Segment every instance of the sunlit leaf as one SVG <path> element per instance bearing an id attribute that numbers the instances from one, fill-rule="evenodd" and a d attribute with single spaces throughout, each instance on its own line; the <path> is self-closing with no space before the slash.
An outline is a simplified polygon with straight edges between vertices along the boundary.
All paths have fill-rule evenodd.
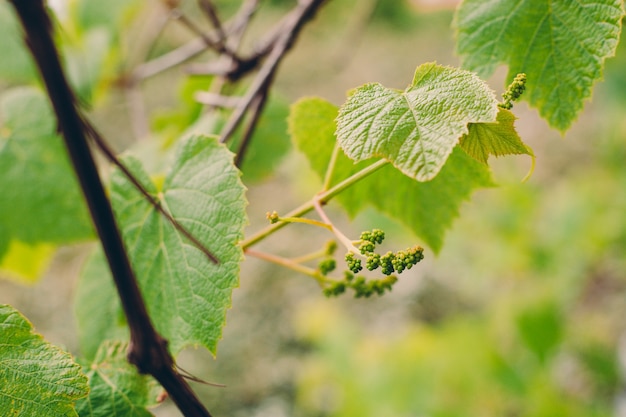
<path id="1" fill-rule="evenodd" d="M 56 124 L 46 99 L 39 91 L 29 88 L 20 88 L 7 91 L 0 99 L 0 116 L 2 120 L 0 127 L 0 165 L 2 173 L 0 184 L 0 226 L 3 232 L 0 236 L 0 248 L 8 246 L 8 242 L 15 239 L 27 244 L 45 243 L 64 244 L 87 239 L 93 236 L 92 226 L 75 175 L 72 171 L 61 139 L 56 133 Z"/>
<path id="2" fill-rule="evenodd" d="M 80 417 L 145 417 L 154 415 L 146 409 L 157 404 L 157 398 L 162 390 L 156 381 L 147 375 L 140 375 L 135 367 L 128 363 L 126 356 L 128 344 L 117 342 L 107 342 L 101 345 L 93 362 L 85 366 L 84 370 L 89 379 L 90 392 L 87 397 L 78 401 L 75 408 Z"/>
<path id="3" fill-rule="evenodd" d="M 532 150 L 528 146 L 524 144 L 514 128 L 514 122 L 516 118 L 510 111 L 503 109 L 499 109 L 496 123 L 473 123 L 469 125 L 469 132 L 461 138 L 460 143 L 461 148 L 471 156 L 482 163 L 487 164 L 488 156 L 493 155 L 497 157 L 511 154 L 516 155 L 524 154 L 533 156 Z"/>
<path id="4" fill-rule="evenodd" d="M 4 256 L 0 255 L 0 276 L 5 276 L 17 282 L 25 284 L 31 284 L 37 281 L 48 266 L 51 261 L 56 249 L 54 245 L 42 243 L 30 244 L 26 244 L 17 240 L 12 240 L 9 244 L 6 254 Z"/>
<path id="5" fill-rule="evenodd" d="M 554 1 L 534 0 L 498 0 L 486 2 L 482 0 L 465 0 L 457 10 L 455 20 L 458 36 L 457 50 L 463 59 L 463 66 L 485 77 L 491 76 L 498 64 L 506 64 L 509 68 L 509 82 L 518 73 L 527 73 L 527 91 L 524 96 L 554 128 L 565 131 L 576 118 L 583 106 L 584 100 L 590 97 L 593 84 L 601 78 L 605 59 L 614 55 L 620 34 L 623 9 L 622 0 L 558 0 Z"/>
<path id="6" fill-rule="evenodd" d="M 128 340 L 129 333 L 125 318 L 104 253 L 99 247 L 87 260 L 81 272 L 76 290 L 75 309 L 78 325 L 80 346 L 82 354 L 86 359 L 93 360 L 101 344 L 106 340 Z"/>
<path id="7" fill-rule="evenodd" d="M 434 250 L 438 251 L 442 246 L 444 234 L 458 215 L 461 203 L 466 200 L 476 188 L 492 186 L 491 178 L 488 168 L 474 160 L 457 148 L 452 154 L 437 177 L 431 181 L 420 182 L 408 177 L 391 166 L 385 167 L 355 184 L 339 195 L 337 199 L 352 217 L 367 207 L 372 206 L 393 218 L 399 220 Z M 290 132 L 296 147 L 306 155 L 314 171 L 323 179 L 327 169 L 336 140 L 334 135 L 338 110 L 336 106 L 322 99 L 311 98 L 298 101 L 292 108 L 289 120 Z M 333 177 L 333 184 L 366 167 L 370 162 L 354 163 L 342 153 L 338 158 Z"/>
<path id="8" fill-rule="evenodd" d="M 377 83 L 367 84 L 354 90 L 339 112 L 337 120 L 337 138 L 346 155 L 357 162 L 374 157 L 385 158 L 406 175 L 421 181 L 431 180 L 437 175 L 461 137 L 468 132 L 468 123 L 496 122 L 497 102 L 493 93 L 485 83 L 468 71 L 429 63 L 418 66 L 411 85 L 404 91 L 389 89 Z"/>
<path id="9" fill-rule="evenodd" d="M 77 416 L 73 406 L 78 399 L 87 395 L 88 389 L 86 376 L 81 372 L 81 367 L 73 361 L 70 355 L 45 341 L 41 336 L 33 332 L 32 325 L 18 312 L 8 305 L 0 305 L 0 408 L 3 416 L 29 416 L 46 417 Z"/>
<path id="10" fill-rule="evenodd" d="M 179 222 L 217 256 L 219 264 L 215 265 L 196 247 L 179 234 L 170 223 L 147 202 L 118 170 L 111 175 L 111 199 L 124 236 L 133 267 L 138 278 L 151 316 L 158 330 L 169 340 L 172 351 L 176 352 L 184 346 L 201 344 L 214 353 L 225 321 L 226 310 L 230 307 L 232 289 L 238 285 L 239 264 L 243 257 L 239 242 L 243 236 L 243 227 L 247 224 L 245 190 L 240 180 L 240 173 L 233 164 L 232 154 L 214 138 L 203 136 L 192 136 L 182 141 L 172 168 L 166 176 L 162 191 L 158 191 L 137 160 L 131 157 L 124 158 L 124 162 L 146 187 Z"/>

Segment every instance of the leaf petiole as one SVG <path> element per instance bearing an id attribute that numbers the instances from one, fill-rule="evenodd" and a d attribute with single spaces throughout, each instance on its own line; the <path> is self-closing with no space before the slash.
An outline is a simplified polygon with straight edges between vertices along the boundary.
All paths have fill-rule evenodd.
<path id="1" fill-rule="evenodd" d="M 352 185 L 387 165 L 389 161 L 381 159 L 359 171 L 334 186 L 328 190 L 321 192 L 309 201 L 296 208 L 287 214 L 286 218 L 298 218 L 311 211 L 315 208 L 315 201 L 322 205 L 326 203 Z M 240 242 L 241 246 L 244 250 L 257 243 L 288 224 L 285 222 L 277 222 L 267 226 L 250 237 Z"/>
<path id="2" fill-rule="evenodd" d="M 291 259 L 281 257 L 276 255 L 247 248 L 244 252 L 247 255 L 251 256 L 285 267 L 313 278 L 317 281 L 319 285 L 323 288 L 325 284 L 330 283 L 335 281 L 329 279 L 322 275 L 320 271 L 303 265 Z"/>
<path id="3" fill-rule="evenodd" d="M 329 189 L 331 185 L 332 177 L 334 173 L 338 158 L 339 154 L 341 153 L 341 149 L 338 140 L 335 145 L 334 149 L 325 174 L 325 177 L 323 186 L 322 191 L 325 191 Z"/>

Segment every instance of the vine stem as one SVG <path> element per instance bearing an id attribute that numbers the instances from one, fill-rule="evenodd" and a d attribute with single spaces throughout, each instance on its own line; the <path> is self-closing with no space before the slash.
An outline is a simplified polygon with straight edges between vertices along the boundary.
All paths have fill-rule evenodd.
<path id="1" fill-rule="evenodd" d="M 267 253 L 248 248 L 245 250 L 245 254 L 251 256 L 279 265 L 314 278 L 320 286 L 330 281 L 320 274 L 321 273 L 315 269 L 302 265 L 294 260 Z"/>
<path id="2" fill-rule="evenodd" d="M 327 229 L 332 232 L 332 225 L 327 223 L 312 219 L 296 217 L 279 217 L 278 221 L 282 222 L 291 223 L 298 223 L 307 224 Z"/>
<path id="3" fill-rule="evenodd" d="M 329 226 L 331 231 L 337 238 L 349 251 L 354 253 L 360 256 L 362 256 L 361 252 L 354 245 L 351 239 L 350 239 L 337 228 L 334 225 L 323 209 L 318 199 L 314 199 L 313 203 L 315 209 L 325 223 Z"/>
<path id="4" fill-rule="evenodd" d="M 335 147 L 331 156 L 328 167 L 326 171 L 324 182 L 322 190 L 324 191 L 328 190 L 331 186 L 332 177 L 334 173 L 337 162 L 341 149 L 338 142 L 336 142 Z"/>
<path id="5" fill-rule="evenodd" d="M 175 363 L 167 348 L 167 340 L 156 331 L 148 313 L 116 223 L 110 203 L 106 195 L 87 141 L 87 132 L 86 125 L 76 104 L 76 98 L 70 87 L 62 67 L 52 34 L 52 23 L 42 0 L 10 0 L 19 18 L 25 34 L 25 41 L 30 50 L 42 77 L 57 118 L 63 138 L 107 259 L 130 329 L 131 339 L 127 356 L 130 363 L 134 364 L 140 372 L 150 374 L 161 384 L 184 415 L 188 417 L 210 417 L 210 414 L 195 395 L 183 377 L 175 369 Z"/>
<path id="6" fill-rule="evenodd" d="M 355 183 L 372 174 L 383 167 L 390 163 L 388 160 L 381 159 L 340 182 L 331 188 L 318 194 L 312 199 L 291 211 L 284 217 L 300 217 L 314 209 L 316 202 L 321 205 L 325 204 L 333 198 Z M 240 242 L 240 246 L 245 250 L 288 224 L 284 222 L 278 222 L 267 226 L 261 230 Z"/>

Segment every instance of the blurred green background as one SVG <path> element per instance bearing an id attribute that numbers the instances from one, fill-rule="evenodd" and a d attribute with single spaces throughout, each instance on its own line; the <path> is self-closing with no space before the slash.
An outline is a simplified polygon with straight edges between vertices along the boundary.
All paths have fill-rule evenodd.
<path id="1" fill-rule="evenodd" d="M 427 251 L 425 261 L 404 275 L 391 294 L 371 299 L 325 299 L 313 281 L 255 259 L 246 260 L 216 359 L 200 349 L 183 352 L 180 366 L 198 376 L 228 387 L 194 386 L 215 416 L 391 417 L 522 416 L 626 416 L 623 380 L 626 300 L 626 117 L 626 45 L 621 44 L 617 57 L 606 62 L 605 81 L 597 85 L 580 118 L 563 138 L 522 102 L 514 107 L 519 134 L 535 151 L 538 166 L 528 182 L 520 183 L 531 163 L 526 157 L 491 160 L 498 187 L 478 192 L 464 205 L 438 256 Z M 259 152 L 285 147 L 287 105 L 300 97 L 316 95 L 341 105 L 348 89 L 374 80 L 388 87 L 403 88 L 411 81 L 415 66 L 428 61 L 458 66 L 451 23 L 454 1 L 336 0 L 328 3 L 306 29 L 277 74 L 272 103 L 255 141 L 271 140 Z M 91 105 L 91 116 L 118 150 L 135 147 L 125 98 L 109 78 L 143 60 L 132 52 L 141 46 L 129 41 L 150 31 L 165 15 L 155 1 L 131 10 L 116 1 L 107 10 L 119 10 L 120 39 L 108 40 L 115 48 L 96 59 L 79 55 L 75 62 L 88 62 L 96 68 L 83 72 L 104 81 L 84 84 L 81 96 Z M 31 286 L 0 279 L 0 301 L 19 308 L 46 338 L 75 352 L 79 350 L 71 304 L 77 276 L 90 245 L 77 245 L 59 250 L 39 282 Z M 250 232 L 265 225 L 264 212 L 290 210 L 318 190 L 319 184 L 303 157 L 285 149 L 286 155 L 266 179 L 248 182 Z M 193 83 L 186 82 L 180 67 L 146 81 L 142 88 L 156 143 L 166 143 L 197 116 L 199 109 L 190 98 Z M 330 204 L 329 213 L 352 235 L 374 227 L 383 228 L 395 248 L 419 242 L 400 226 L 372 211 L 350 222 L 337 206 Z M 329 236 L 295 224 L 263 242 L 259 248 L 288 256 L 303 253 Z M 274 24 L 295 1 L 265 1 L 249 38 Z M 182 27 L 171 22 L 147 54 L 154 57 L 192 38 Z M 96 32 L 86 30 L 98 24 L 68 13 L 84 25 L 67 26 L 62 36 L 69 45 L 85 45 L 87 32 L 92 45 L 100 44 Z M 503 92 L 505 68 L 488 81 L 498 95 Z M 180 415 L 168 401 L 154 412 L 159 416 Z M 223 15 L 231 14 L 238 2 L 218 0 Z M 2 91 L 25 80 L 18 76 L 0 81 Z M 244 170 L 244 180 L 255 178 L 252 165 Z M 182 4 L 194 16 L 193 1 Z M 100 1 L 81 1 L 94 7 Z"/>

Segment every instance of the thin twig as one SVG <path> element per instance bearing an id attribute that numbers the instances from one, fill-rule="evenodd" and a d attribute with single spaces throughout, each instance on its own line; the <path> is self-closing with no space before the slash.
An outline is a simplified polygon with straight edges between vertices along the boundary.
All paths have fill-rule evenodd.
<path id="1" fill-rule="evenodd" d="M 89 137 L 95 142 L 97 146 L 109 161 L 115 165 L 152 206 L 164 216 L 172 225 L 175 229 L 185 237 L 211 261 L 216 264 L 219 263 L 218 259 L 209 251 L 203 243 L 202 243 L 173 217 L 169 212 L 165 210 L 159 200 L 147 191 L 145 187 L 141 183 L 115 155 L 102 136 L 88 120 L 82 119 L 85 126 L 85 130 Z"/>
<path id="2" fill-rule="evenodd" d="M 197 56 L 207 50 L 207 46 L 201 38 L 197 38 L 167 53 L 145 63 L 139 65 L 132 71 L 132 79 L 136 81 L 144 80 L 183 63 Z"/>
<path id="3" fill-rule="evenodd" d="M 313 201 L 313 205 L 315 209 L 318 214 L 322 219 L 325 224 L 329 225 L 332 232 L 337 238 L 345 247 L 349 252 L 352 252 L 360 256 L 364 256 L 360 252 L 354 245 L 351 240 L 336 227 L 334 225 L 323 209 L 321 203 L 319 199 L 315 198 Z"/>
<path id="4" fill-rule="evenodd" d="M 165 389 L 181 411 L 186 416 L 210 417 L 210 414 L 195 395 L 183 377 L 175 370 L 174 361 L 167 348 L 167 342 L 155 329 L 149 316 L 114 217 L 110 203 L 106 195 L 88 144 L 83 120 L 77 107 L 75 97 L 63 72 L 57 50 L 52 37 L 52 25 L 42 0 L 10 0 L 18 15 L 25 33 L 25 39 L 43 79 L 73 166 L 76 173 L 109 264 L 128 323 L 131 337 L 128 354 L 129 361 L 135 365 L 140 372 L 151 374 Z"/>
<path id="5" fill-rule="evenodd" d="M 253 134 L 257 125 L 264 108 L 267 103 L 268 92 L 267 87 L 252 101 L 250 111 L 251 112 L 250 119 L 243 135 L 241 142 L 240 142 L 236 153 L 234 162 L 237 167 L 241 168 L 248 148 L 251 142 Z M 270 82 L 268 79 L 268 85 Z"/>
<path id="6" fill-rule="evenodd" d="M 203 91 L 198 91 L 194 93 L 194 98 L 197 102 L 211 107 L 220 108 L 233 108 L 237 106 L 240 100 L 239 97 L 224 96 L 224 95 Z"/>
<path id="7" fill-rule="evenodd" d="M 326 0 L 309 0 L 301 2 L 290 16 L 290 19 L 285 26 L 284 31 L 275 44 L 271 52 L 255 78 L 247 93 L 244 97 L 241 104 L 236 108 L 220 135 L 220 142 L 224 143 L 230 138 L 246 113 L 255 97 L 259 94 L 262 89 L 268 88 L 268 80 L 272 78 L 282 59 L 292 46 L 305 23 L 310 20 L 318 9 Z"/>
<path id="8" fill-rule="evenodd" d="M 285 267 L 313 278 L 317 281 L 320 286 L 328 282 L 333 282 L 322 275 L 319 270 L 305 266 L 293 260 L 268 253 L 247 248 L 244 253 L 249 256 L 255 257 Z"/>
<path id="9" fill-rule="evenodd" d="M 217 52 L 224 55 L 228 56 L 234 60 L 239 60 L 235 53 L 228 48 L 223 42 L 214 40 L 206 33 L 201 29 L 179 9 L 173 9 L 171 12 L 171 18 L 181 22 L 186 27 L 192 32 L 201 38 L 206 45 Z"/>
<path id="10" fill-rule="evenodd" d="M 312 199 L 291 211 L 283 217 L 300 217 L 313 210 L 317 201 L 320 204 L 325 204 L 333 198 L 357 182 L 370 175 L 389 164 L 389 161 L 381 159 L 357 172 L 334 186 L 330 189 L 320 193 Z M 257 243 L 269 235 L 286 226 L 289 223 L 281 222 L 277 222 L 269 225 L 239 243 L 244 250 Z"/>
<path id="11" fill-rule="evenodd" d="M 150 132 L 147 114 L 143 96 L 139 85 L 135 83 L 130 83 L 122 90 L 125 94 L 127 103 L 129 110 L 129 116 L 134 136 L 137 140 L 141 140 L 147 138 Z"/>
<path id="12" fill-rule="evenodd" d="M 235 43 L 239 43 L 248 26 L 251 19 L 259 8 L 260 0 L 247 0 L 241 4 L 241 5 L 235 16 L 231 21 L 226 23 L 226 34 L 230 41 L 235 41 Z M 233 48 L 233 50 L 237 50 L 237 48 Z"/>
<path id="13" fill-rule="evenodd" d="M 205 13 L 209 20 L 212 24 L 216 31 L 218 36 L 217 42 L 221 43 L 223 45 L 227 37 L 225 33 L 220 19 L 217 13 L 217 9 L 211 0 L 198 0 L 199 5 L 201 10 Z"/>

